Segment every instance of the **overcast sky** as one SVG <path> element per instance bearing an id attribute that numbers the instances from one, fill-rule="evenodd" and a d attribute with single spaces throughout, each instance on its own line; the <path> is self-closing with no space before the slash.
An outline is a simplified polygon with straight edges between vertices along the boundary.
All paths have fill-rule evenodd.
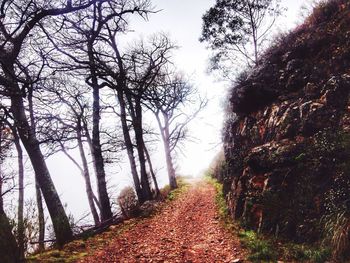
<path id="1" fill-rule="evenodd" d="M 127 39 L 122 39 L 124 41 L 137 39 L 141 35 L 145 38 L 153 33 L 162 32 L 168 33 L 170 37 L 180 48 L 174 52 L 174 60 L 178 68 L 190 76 L 193 83 L 200 91 L 204 95 L 208 96 L 209 102 L 207 108 L 201 113 L 199 118 L 190 125 L 190 134 L 196 141 L 187 143 L 183 153 L 176 162 L 178 174 L 198 176 L 204 172 L 220 149 L 221 144 L 221 129 L 223 121 L 223 109 L 222 105 L 227 93 L 227 83 L 217 81 L 214 77 L 207 74 L 207 63 L 210 53 L 203 44 L 198 41 L 201 32 L 202 16 L 215 2 L 211 0 L 152 0 L 153 5 L 161 12 L 149 16 L 149 22 L 141 19 L 130 19 L 130 27 L 134 32 L 127 35 Z M 54 181 L 63 202 L 67 204 L 67 210 L 74 215 L 75 219 L 80 218 L 82 214 L 89 211 L 83 182 L 78 169 L 63 155 L 59 154 L 49 159 L 48 165 Z M 124 162 L 109 171 L 109 178 L 110 192 L 115 194 L 125 185 L 132 184 L 132 180 L 129 175 L 128 164 Z M 284 0 L 283 4 L 289 8 L 285 16 L 281 21 L 280 26 L 284 31 L 293 27 L 300 18 L 300 7 L 304 0 Z M 165 170 L 165 164 L 161 157 L 153 156 L 154 164 L 159 170 L 158 175 L 162 185 L 167 182 Z M 28 194 L 32 193 L 33 185 L 28 187 Z M 160 145 L 156 152 L 161 154 L 163 150 Z"/>

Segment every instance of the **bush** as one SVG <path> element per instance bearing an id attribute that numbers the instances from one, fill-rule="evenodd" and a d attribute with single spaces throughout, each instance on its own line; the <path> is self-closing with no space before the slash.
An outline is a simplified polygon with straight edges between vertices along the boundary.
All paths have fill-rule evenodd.
<path id="1" fill-rule="evenodd" d="M 120 193 L 117 199 L 119 207 L 120 207 L 122 213 L 125 218 L 130 218 L 134 217 L 137 213 L 139 209 L 139 203 L 134 190 L 132 187 L 128 186 L 123 189 Z"/>
<path id="2" fill-rule="evenodd" d="M 331 245 L 334 258 L 340 260 L 348 260 L 350 257 L 350 250 L 349 252 L 350 244 L 350 219 L 345 212 L 341 212 L 325 217 L 325 229 L 326 239 Z"/>
<path id="3" fill-rule="evenodd" d="M 278 256 L 276 249 L 268 240 L 265 240 L 261 238 L 253 231 L 243 231 L 241 232 L 240 232 L 239 236 L 243 245 L 250 250 L 251 254 L 248 259 L 252 261 L 253 262 L 255 262 L 268 261 L 268 262 L 277 260 Z"/>

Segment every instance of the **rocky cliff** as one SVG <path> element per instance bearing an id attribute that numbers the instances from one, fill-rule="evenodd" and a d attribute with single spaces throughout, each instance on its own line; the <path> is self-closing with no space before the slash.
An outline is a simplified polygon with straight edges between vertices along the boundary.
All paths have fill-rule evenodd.
<path id="1" fill-rule="evenodd" d="M 231 91 L 226 123 L 224 131 L 224 142 L 225 162 L 218 176 L 224 183 L 224 190 L 233 217 L 241 219 L 247 227 L 298 241 L 317 241 L 325 231 L 323 221 L 334 215 L 349 216 L 350 210 L 350 87 L 350 2 L 335 0 L 319 6 L 303 24 L 288 34 L 280 37 L 262 57 L 258 66 L 240 76 Z"/>

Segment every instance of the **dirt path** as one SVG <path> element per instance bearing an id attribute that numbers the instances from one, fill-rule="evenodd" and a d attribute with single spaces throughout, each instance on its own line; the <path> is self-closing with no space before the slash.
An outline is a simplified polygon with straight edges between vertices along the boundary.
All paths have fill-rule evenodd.
<path id="1" fill-rule="evenodd" d="M 106 263 L 119 262 L 209 262 L 231 262 L 238 258 L 243 258 L 243 254 L 238 241 L 234 241 L 220 223 L 215 203 L 215 191 L 212 185 L 205 182 L 197 182 L 192 183 L 190 188 L 176 200 L 172 202 L 157 215 L 137 225 L 119 236 L 107 247 L 86 258 L 82 262 L 102 262 Z"/>

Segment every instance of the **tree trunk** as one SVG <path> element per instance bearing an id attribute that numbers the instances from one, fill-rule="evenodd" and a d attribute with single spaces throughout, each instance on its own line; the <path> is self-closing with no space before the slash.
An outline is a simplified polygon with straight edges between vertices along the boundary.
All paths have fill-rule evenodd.
<path id="1" fill-rule="evenodd" d="M 41 192 L 40 188 L 38 183 L 36 182 L 35 186 L 36 192 L 36 197 L 38 212 L 38 223 L 39 227 L 38 246 L 38 252 L 41 252 L 45 250 L 45 246 L 44 242 L 45 238 L 45 218 L 43 204 Z"/>
<path id="2" fill-rule="evenodd" d="M 23 261 L 25 257 L 24 230 L 23 208 L 24 206 L 24 172 L 23 157 L 23 153 L 22 148 L 20 144 L 20 139 L 17 132 L 15 128 L 12 129 L 12 130 L 14 138 L 14 141 L 17 153 L 18 167 L 18 186 L 19 191 L 18 202 L 18 231 L 17 236 L 20 258 L 20 260 Z"/>
<path id="3" fill-rule="evenodd" d="M 36 178 L 35 179 L 35 183 L 36 197 L 38 213 L 38 224 L 39 228 L 38 245 L 38 251 L 41 252 L 45 250 L 45 246 L 44 242 L 45 238 L 45 218 L 43 204 L 41 192 L 40 187 Z M 28 90 L 28 102 L 29 106 L 30 124 L 31 133 L 36 134 L 36 126 L 34 113 L 33 98 L 33 88 L 31 85 Z"/>
<path id="4" fill-rule="evenodd" d="M 93 45 L 94 37 L 88 43 L 87 47 L 88 49 L 88 56 L 90 64 L 91 83 L 89 83 L 93 90 L 93 114 L 92 119 L 93 123 L 92 132 L 92 152 L 93 162 L 96 174 L 98 194 L 101 211 L 101 221 L 107 220 L 113 217 L 109 198 L 107 190 L 106 178 L 100 140 L 100 97 L 98 81 L 96 74 L 96 70 L 95 61 L 93 55 Z"/>
<path id="5" fill-rule="evenodd" d="M 179 186 L 177 184 L 175 171 L 172 160 L 170 145 L 169 123 L 169 119 L 166 113 L 162 113 L 164 121 L 164 127 L 163 127 L 159 118 L 159 116 L 156 116 L 157 120 L 161 133 L 164 147 L 166 160 L 169 183 L 171 189 L 175 189 Z"/>
<path id="6" fill-rule="evenodd" d="M 118 89 L 117 93 L 120 109 L 120 116 L 122 127 L 125 144 L 130 165 L 132 175 L 134 184 L 134 187 L 138 197 L 139 202 L 142 203 L 145 201 L 141 187 L 139 179 L 134 156 L 133 144 L 132 143 L 128 127 L 126 113 L 126 108 L 123 91 L 119 90 Z"/>
<path id="7" fill-rule="evenodd" d="M 153 167 L 149 153 L 147 148 L 144 144 L 144 148 L 146 157 L 149 167 L 152 178 L 154 183 L 155 189 L 155 191 L 156 197 L 160 195 L 160 192 L 157 180 Z"/>
<path id="8" fill-rule="evenodd" d="M 0 172 L 0 248 L 1 262 L 4 263 L 19 263 L 20 261 L 20 257 L 19 250 L 8 219 L 3 209 L 2 188 L 2 180 L 1 169 Z"/>
<path id="9" fill-rule="evenodd" d="M 15 122 L 15 126 L 17 127 L 19 135 L 31 161 L 35 174 L 36 179 L 42 192 L 49 211 L 55 232 L 58 246 L 60 246 L 72 239 L 72 232 L 70 227 L 68 218 L 65 212 L 52 180 L 50 174 L 46 165 L 44 157 L 40 149 L 39 142 L 34 134 L 31 130 L 25 113 L 23 100 L 21 96 L 19 86 L 15 89 L 18 93 L 15 95 L 11 96 L 11 110 L 13 114 Z"/>
<path id="10" fill-rule="evenodd" d="M 88 128 L 87 123 L 83 121 L 83 125 L 82 127 L 85 133 L 85 135 L 91 154 L 92 152 L 92 147 L 93 149 L 92 142 L 92 141 L 89 129 Z M 98 208 L 101 214 L 101 207 L 100 203 L 98 199 L 94 193 L 95 192 L 92 192 L 92 196 L 95 204 Z"/>
<path id="11" fill-rule="evenodd" d="M 143 135 L 142 120 L 142 111 L 140 102 L 135 102 L 137 103 L 135 109 L 136 117 L 133 122 L 134 129 L 135 133 L 136 145 L 137 148 L 140 167 L 141 184 L 145 200 L 151 200 L 152 198 L 152 194 L 148 177 L 146 170 L 146 161 L 145 156 Z"/>
<path id="12" fill-rule="evenodd" d="M 82 162 L 83 167 L 82 171 L 82 175 L 83 175 L 85 181 L 86 191 L 91 212 L 96 226 L 97 225 L 101 222 L 100 221 L 94 202 L 93 197 L 94 196 L 91 184 L 90 177 L 87 160 L 86 157 L 83 145 L 80 125 L 79 123 L 77 130 L 77 138 L 80 155 Z"/>

